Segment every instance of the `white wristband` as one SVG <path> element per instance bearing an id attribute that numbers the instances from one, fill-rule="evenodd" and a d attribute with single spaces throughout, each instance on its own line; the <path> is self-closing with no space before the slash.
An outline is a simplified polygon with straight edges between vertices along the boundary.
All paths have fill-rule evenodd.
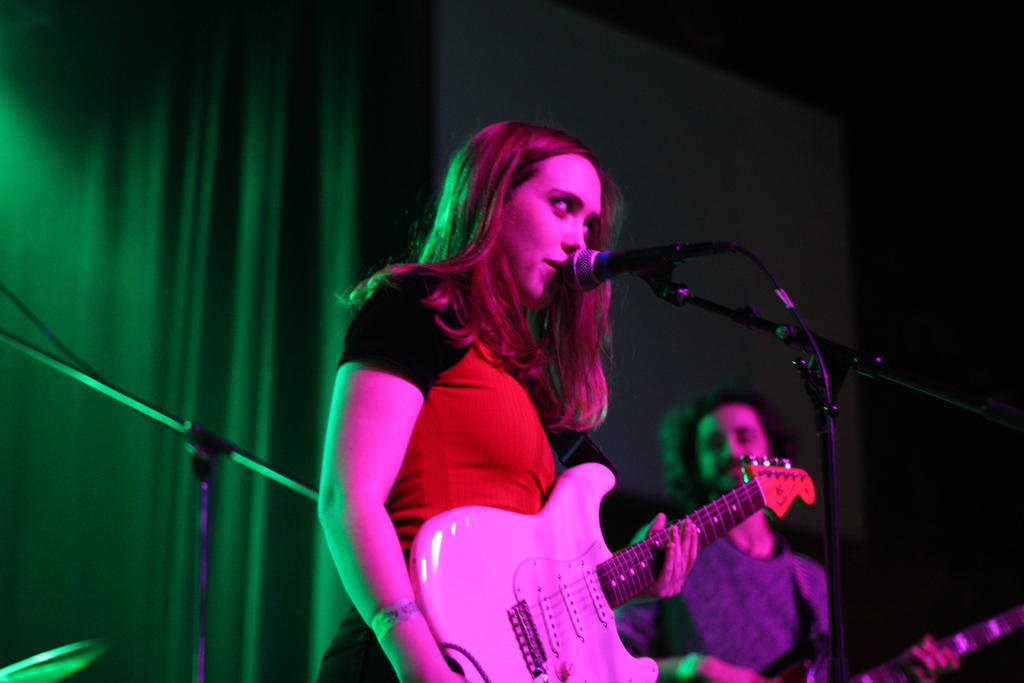
<path id="1" fill-rule="evenodd" d="M 403 598 L 380 609 L 373 615 L 370 621 L 370 625 L 379 642 L 396 625 L 410 618 L 422 615 L 413 598 Z"/>

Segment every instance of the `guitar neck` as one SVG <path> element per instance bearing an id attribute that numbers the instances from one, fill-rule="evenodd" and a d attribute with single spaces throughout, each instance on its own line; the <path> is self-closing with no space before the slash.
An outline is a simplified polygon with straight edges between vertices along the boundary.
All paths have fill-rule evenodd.
<path id="1" fill-rule="evenodd" d="M 670 529 L 683 521 L 677 521 L 642 541 L 618 552 L 597 567 L 598 577 L 608 602 L 612 608 L 620 606 L 642 591 L 654 581 L 663 559 L 664 549 L 670 541 Z M 765 507 L 766 502 L 757 477 L 688 515 L 685 519 L 695 525 L 698 533 L 699 550 L 709 545 L 735 526 Z"/>
<path id="2" fill-rule="evenodd" d="M 1020 605 L 937 641 L 939 648 L 947 648 L 956 653 L 958 658 L 1008 635 L 1024 626 L 1024 605 Z M 851 679 L 856 683 L 906 683 L 911 680 L 907 674 L 899 665 L 898 660 L 892 660 Z"/>
<path id="3" fill-rule="evenodd" d="M 951 636 L 939 640 L 939 646 L 950 648 L 959 656 L 973 651 L 1021 628 L 1024 624 L 1024 605 L 1020 605 L 979 623 Z"/>

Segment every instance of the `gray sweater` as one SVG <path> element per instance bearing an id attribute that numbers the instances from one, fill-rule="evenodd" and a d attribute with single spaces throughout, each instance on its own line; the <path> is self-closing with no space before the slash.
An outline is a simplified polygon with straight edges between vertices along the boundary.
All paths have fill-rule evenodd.
<path id="1" fill-rule="evenodd" d="M 811 559 L 792 552 L 781 536 L 777 535 L 776 553 L 770 558 L 753 558 L 736 548 L 725 536 L 700 552 L 679 596 L 637 605 L 627 605 L 616 611 L 617 626 L 624 644 L 636 656 L 662 657 L 683 655 L 692 652 L 714 655 L 730 663 L 761 671 L 784 656 L 809 643 L 828 641 L 828 596 L 824 569 Z M 818 654 L 811 649 L 807 656 Z M 805 592 L 809 600 L 799 597 Z"/>

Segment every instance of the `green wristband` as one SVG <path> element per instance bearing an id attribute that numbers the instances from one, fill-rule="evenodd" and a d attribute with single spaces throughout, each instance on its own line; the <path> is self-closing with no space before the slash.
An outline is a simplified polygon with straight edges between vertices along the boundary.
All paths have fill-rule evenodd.
<path id="1" fill-rule="evenodd" d="M 689 653 L 681 658 L 675 670 L 675 680 L 679 682 L 692 681 L 696 680 L 701 659 L 701 655 L 697 653 Z"/>

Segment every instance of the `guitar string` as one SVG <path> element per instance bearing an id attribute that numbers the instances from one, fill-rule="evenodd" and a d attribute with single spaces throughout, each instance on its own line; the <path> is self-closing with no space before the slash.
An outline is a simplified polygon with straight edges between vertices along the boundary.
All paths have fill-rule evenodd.
<path id="1" fill-rule="evenodd" d="M 538 617 L 534 619 L 536 635 L 554 653 L 576 645 L 578 639 L 585 639 L 592 629 L 599 634 L 605 633 L 614 623 L 614 613 L 605 595 L 594 596 L 594 586 L 590 585 L 585 575 L 575 578 L 557 591 L 546 595 L 547 600 L 559 606 L 554 609 L 546 609 L 540 600 L 526 603 L 527 609 Z M 701 547 L 706 547 L 709 535 L 714 532 L 716 538 L 764 506 L 765 500 L 760 485 L 754 480 L 744 486 L 714 501 L 687 517 L 702 530 Z M 682 522 L 678 519 L 643 546 L 635 546 L 617 554 L 597 566 L 598 589 L 605 569 L 613 567 L 622 575 L 622 565 L 627 560 L 649 562 L 661 543 L 666 543 L 671 527 Z M 632 570 L 622 578 L 632 596 L 647 586 L 654 578 L 652 565 L 644 564 L 640 570 Z M 600 607 L 595 601 L 603 602 L 609 611 L 607 617 L 602 617 Z M 565 603 L 566 597 L 573 604 L 574 609 Z M 557 648 L 551 639 L 558 643 Z"/>
<path id="2" fill-rule="evenodd" d="M 769 477 L 760 474 L 757 478 L 713 501 L 691 514 L 688 518 L 698 523 L 698 526 L 706 526 L 730 528 L 766 505 L 761 488 L 756 482 L 763 482 Z M 787 476 L 802 480 L 807 478 L 805 472 L 788 470 L 773 476 Z M 658 535 L 646 540 L 659 539 L 662 543 L 667 542 L 667 531 L 663 530 Z M 737 521 L 737 512 L 741 518 Z M 616 555 L 622 556 L 623 552 Z"/>
<path id="3" fill-rule="evenodd" d="M 772 472 L 761 472 L 752 480 L 704 506 L 688 516 L 704 534 L 700 540 L 700 548 L 704 547 L 726 531 L 768 504 L 762 486 L 775 478 L 784 478 L 796 481 L 806 481 L 808 474 L 800 470 L 774 468 Z M 623 570 L 640 562 L 648 562 L 654 555 L 657 549 L 667 542 L 669 525 L 666 529 L 634 546 L 618 553 L 597 568 L 603 586 L 615 592 L 614 602 L 621 605 L 624 595 L 629 597 L 645 587 L 653 578 L 652 569 L 644 568 L 646 579 L 637 577 L 633 571 L 627 575 Z M 617 585 L 627 583 L 620 590 Z"/>
<path id="4" fill-rule="evenodd" d="M 573 642 L 571 638 L 580 637 L 576 627 L 577 619 L 560 599 L 559 594 L 559 608 L 554 610 L 549 614 L 539 600 L 535 602 L 527 602 L 527 607 L 532 614 L 539 615 L 545 624 L 544 632 L 550 631 L 551 626 L 557 630 L 561 641 Z M 598 632 L 613 626 L 614 622 L 614 611 L 608 606 L 608 619 L 602 619 L 593 603 L 589 589 L 585 585 L 581 588 L 574 589 L 572 597 L 577 601 L 578 619 L 584 628 L 584 639 L 588 631 L 587 626 L 592 627 Z M 585 583 L 585 579 L 578 579 L 569 585 Z M 550 638 L 545 638 L 545 645 L 551 647 Z M 539 620 L 534 616 L 535 625 Z M 542 630 L 538 624 L 538 633 Z"/>
<path id="5" fill-rule="evenodd" d="M 527 607 L 540 613 L 550 628 L 558 629 L 560 638 L 569 638 L 580 635 L 577 629 L 577 618 L 585 626 L 605 628 L 614 621 L 613 612 L 607 620 L 602 620 L 593 602 L 594 598 L 584 576 L 566 584 L 569 599 L 578 607 L 577 617 L 572 614 L 564 601 L 562 590 L 546 595 L 549 601 L 553 600 L 561 606 L 551 614 L 540 601 L 527 603 Z M 720 499 L 690 516 L 703 520 L 696 522 L 708 529 L 719 525 L 727 528 L 735 524 L 737 513 L 742 520 L 758 509 L 754 496 L 760 493 L 760 488 L 756 484 L 743 490 L 743 494 Z M 631 593 L 635 594 L 648 586 L 653 577 L 649 563 L 644 570 L 632 571 L 623 575 L 620 586 L 626 585 Z M 633 560 L 638 553 L 634 548 L 625 553 Z M 618 553 L 617 558 L 623 559 L 623 555 Z"/>
<path id="6" fill-rule="evenodd" d="M 740 513 L 741 521 L 758 509 L 756 498 L 760 498 L 763 506 L 763 495 L 757 483 L 752 481 L 741 487 L 710 503 L 687 517 L 706 533 L 701 540 L 703 548 L 709 531 L 719 531 L 717 527 L 730 527 L 736 524 L 736 514 Z M 618 553 L 604 563 L 599 568 L 599 575 L 606 580 L 610 573 L 616 580 L 616 585 L 623 581 L 627 584 L 624 590 L 616 592 L 621 594 L 643 589 L 653 578 L 653 569 L 648 566 L 644 568 L 645 579 L 636 577 L 635 573 L 625 574 L 626 565 L 634 565 L 638 562 L 649 562 L 655 552 L 668 540 L 668 530 L 681 522 L 677 521 L 657 534 L 634 546 Z M 620 595 L 615 595 L 616 603 L 621 600 Z M 641 585 L 638 581 L 645 581 Z"/>
<path id="7" fill-rule="evenodd" d="M 687 516 L 702 529 L 707 537 L 707 530 L 717 531 L 719 536 L 737 523 L 736 516 L 739 512 L 740 522 L 764 506 L 764 495 L 757 481 L 763 478 L 758 477 Z M 625 574 L 623 570 L 626 558 L 635 562 L 642 553 L 641 561 L 649 562 L 659 547 L 658 542 L 667 543 L 669 530 L 683 520 L 677 520 L 655 535 L 638 544 L 617 553 L 597 566 L 598 582 L 603 585 L 602 574 L 607 575 L 613 568 L 620 576 L 620 582 L 628 584 L 632 596 L 647 586 L 653 578 L 653 570 L 648 563 L 641 573 L 648 575 L 646 580 L 635 571 Z M 579 618 L 593 623 L 604 624 L 593 603 L 592 589 L 587 585 L 586 577 L 580 577 L 568 583 L 569 598 L 586 611 Z M 574 618 L 563 601 L 563 589 L 545 595 L 546 599 L 560 605 L 561 609 L 554 610 L 553 618 L 556 626 L 564 626 L 567 621 L 575 633 Z M 546 621 L 551 621 L 539 599 L 535 602 L 526 601 L 527 609 L 538 614 Z M 761 499 L 759 506 L 757 498 Z"/>

